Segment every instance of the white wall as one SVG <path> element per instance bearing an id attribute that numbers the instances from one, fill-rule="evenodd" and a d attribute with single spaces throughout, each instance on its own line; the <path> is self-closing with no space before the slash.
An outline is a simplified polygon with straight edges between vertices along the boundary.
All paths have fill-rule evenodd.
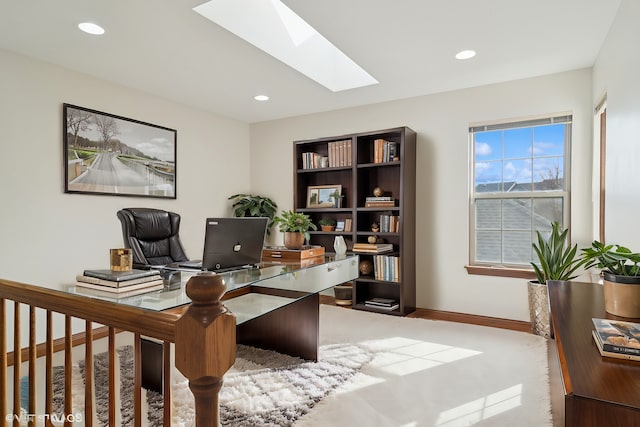
<path id="1" fill-rule="evenodd" d="M 640 212 L 640 137 L 640 51 L 635 47 L 640 37 L 640 3 L 636 0 L 623 0 L 615 20 L 593 68 L 593 83 L 594 105 L 604 93 L 607 97 L 607 115 L 605 197 L 605 241 L 610 244 L 614 243 L 626 246 L 636 252 L 640 252 L 640 229 L 637 225 L 638 212 Z"/>
<path id="2" fill-rule="evenodd" d="M 470 123 L 568 111 L 573 114 L 572 189 L 572 241 L 584 243 L 590 241 L 591 165 L 591 83 L 591 71 L 586 69 L 571 72 L 361 107 L 254 124 L 251 129 L 252 188 L 254 192 L 271 194 L 282 210 L 292 208 L 293 181 L 292 141 L 407 125 L 417 132 L 417 307 L 529 321 L 526 280 L 468 275 L 464 267 L 468 261 L 469 223 L 469 159 L 468 127 Z"/>
<path id="3" fill-rule="evenodd" d="M 171 102 L 146 94 L 6 51 L 0 50 L 0 175 L 1 181 L 0 236 L 0 277 L 54 288 L 74 281 L 75 275 L 86 268 L 108 268 L 108 249 L 123 246 L 120 224 L 115 212 L 124 207 L 154 207 L 178 212 L 182 217 L 181 236 L 187 255 L 194 259 L 201 259 L 205 217 L 216 215 L 228 215 L 230 204 L 226 198 L 235 192 L 248 191 L 250 183 L 249 152 L 249 125 Z M 62 102 L 69 103 L 172 128 L 177 130 L 177 200 L 166 199 L 68 194 L 64 193 Z"/>

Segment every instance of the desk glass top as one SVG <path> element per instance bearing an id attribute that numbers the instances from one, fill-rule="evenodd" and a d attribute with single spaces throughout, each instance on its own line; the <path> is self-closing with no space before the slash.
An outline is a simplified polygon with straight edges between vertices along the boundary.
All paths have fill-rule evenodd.
<path id="1" fill-rule="evenodd" d="M 306 296 L 318 293 L 339 284 L 355 279 L 358 275 L 358 255 L 328 255 L 323 257 L 294 263 L 286 262 L 262 262 L 259 267 L 218 273 L 222 277 L 228 292 L 246 288 L 257 289 L 239 296 L 222 301 L 237 317 L 237 324 L 274 310 Z M 185 285 L 189 278 L 200 272 L 195 270 L 169 268 L 165 271 L 178 272 L 180 275 L 180 283 L 163 289 L 136 295 L 116 294 L 88 289 L 73 285 L 67 288 L 68 292 L 75 294 L 155 311 L 162 311 L 182 306 L 191 302 L 185 291 Z M 259 289 L 281 290 L 285 296 L 279 296 L 260 293 Z"/>

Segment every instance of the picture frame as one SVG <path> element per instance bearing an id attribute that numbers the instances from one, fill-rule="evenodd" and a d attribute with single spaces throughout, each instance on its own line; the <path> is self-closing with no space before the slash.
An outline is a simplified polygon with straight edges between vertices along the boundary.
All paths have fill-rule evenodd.
<path id="1" fill-rule="evenodd" d="M 147 197 L 176 199 L 176 174 L 177 130 L 87 108 L 64 103 L 63 112 L 64 192 L 103 195 Z"/>
<path id="2" fill-rule="evenodd" d="M 345 231 L 345 221 L 343 220 L 339 220 L 336 222 L 335 231 Z"/>
<path id="3" fill-rule="evenodd" d="M 342 185 L 338 184 L 333 185 L 329 185 L 309 186 L 307 190 L 307 208 L 331 208 L 336 207 L 339 202 L 342 191 Z"/>

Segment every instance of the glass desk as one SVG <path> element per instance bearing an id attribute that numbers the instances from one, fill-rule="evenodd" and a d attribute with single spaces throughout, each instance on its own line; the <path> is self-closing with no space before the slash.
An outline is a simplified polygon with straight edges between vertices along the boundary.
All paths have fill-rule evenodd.
<path id="1" fill-rule="evenodd" d="M 309 360 L 317 360 L 319 337 L 319 293 L 334 286 L 358 278 L 358 255 L 327 255 L 297 262 L 262 262 L 259 267 L 219 273 L 227 288 L 222 302 L 236 317 L 236 342 L 276 351 Z M 180 273 L 180 282 L 164 289 L 131 296 L 124 294 L 113 295 L 105 292 L 90 290 L 72 285 L 67 288 L 68 292 L 136 307 L 147 310 L 160 311 L 172 310 L 178 313 L 191 302 L 185 291 L 185 285 L 189 278 L 199 272 L 195 270 L 165 268 L 163 273 Z M 143 344 L 143 384 L 152 389 L 161 390 L 162 356 L 162 345 L 149 341 Z"/>

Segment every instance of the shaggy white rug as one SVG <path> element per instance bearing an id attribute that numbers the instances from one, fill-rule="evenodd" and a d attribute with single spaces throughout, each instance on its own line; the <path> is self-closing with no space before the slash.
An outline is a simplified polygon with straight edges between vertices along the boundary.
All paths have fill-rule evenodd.
<path id="1" fill-rule="evenodd" d="M 316 363 L 240 345 L 236 365 L 226 374 L 220 396 L 222 424 L 230 426 L 401 426 L 405 427 L 420 426 L 551 426 L 546 339 L 531 334 L 458 323 L 396 317 L 322 305 L 320 311 L 320 360 Z M 172 426 L 193 426 L 192 397 L 184 378 L 176 370 L 172 374 Z M 148 391 L 145 401 L 148 415 L 145 425 L 160 425 L 162 401 L 160 396 Z M 128 382 L 130 353 L 124 348 L 120 353 L 121 381 Z M 130 419 L 130 399 L 121 398 L 121 425 L 126 425 Z"/>

